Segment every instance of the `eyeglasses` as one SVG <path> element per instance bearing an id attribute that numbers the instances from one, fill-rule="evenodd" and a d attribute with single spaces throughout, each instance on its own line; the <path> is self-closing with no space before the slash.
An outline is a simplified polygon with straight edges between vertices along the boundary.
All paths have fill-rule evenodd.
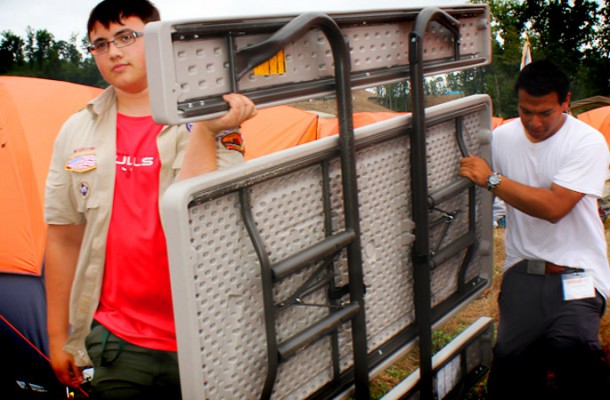
<path id="1" fill-rule="evenodd" d="M 121 48 L 129 46 L 135 43 L 136 39 L 144 35 L 144 33 L 140 32 L 125 32 L 115 37 L 112 41 L 104 40 L 99 40 L 87 47 L 87 49 L 91 54 L 96 55 L 107 53 L 112 42 L 116 48 Z"/>

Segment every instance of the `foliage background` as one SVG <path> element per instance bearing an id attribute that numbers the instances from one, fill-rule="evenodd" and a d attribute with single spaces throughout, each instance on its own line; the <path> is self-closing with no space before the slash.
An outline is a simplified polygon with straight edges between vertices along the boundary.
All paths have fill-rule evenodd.
<path id="1" fill-rule="evenodd" d="M 55 40 L 54 35 L 45 29 L 35 30 L 28 28 L 24 39 L 10 31 L 3 31 L 0 35 L 0 75 L 10 75 L 34 77 L 65 81 L 99 87 L 105 87 L 106 85 L 98 71 L 92 56 L 84 52 L 88 41 L 84 39 L 77 45 L 77 36 L 73 35 L 69 41 Z"/>
<path id="2" fill-rule="evenodd" d="M 608 25 L 610 14 L 607 1 L 581 0 L 474 0 L 470 3 L 486 3 L 490 6 L 492 34 L 492 63 L 488 66 L 440 77 L 434 77 L 426 79 L 426 91 L 429 96 L 451 93 L 459 93 L 466 95 L 485 93 L 492 97 L 495 117 L 509 118 L 517 116 L 517 105 L 513 87 L 520 68 L 523 47 L 528 37 L 530 42 L 533 60 L 546 58 L 560 65 L 569 76 L 572 84 L 572 101 L 595 96 L 610 96 L 610 29 Z M 408 82 L 382 86 L 379 93 L 380 100 L 386 107 L 399 111 L 409 111 Z"/>
<path id="3" fill-rule="evenodd" d="M 517 107 L 513 87 L 520 65 L 523 45 L 528 37 L 531 44 L 533 60 L 547 58 L 561 65 L 572 79 L 572 101 L 599 95 L 610 96 L 610 11 L 605 0 L 471 0 L 471 3 L 486 3 L 490 6 L 492 33 L 492 65 L 463 72 L 428 78 L 426 82 L 427 95 L 488 93 L 492 99 L 495 116 L 510 118 L 517 115 Z M 79 43 L 76 34 L 69 41 L 55 40 L 54 34 L 44 29 L 34 31 L 30 27 L 26 32 L 26 38 L 22 38 L 9 31 L 0 32 L 0 75 L 14 75 L 46 78 L 102 87 L 106 85 L 96 68 L 94 60 L 86 51 L 87 39 L 83 37 Z M 409 111 L 408 82 L 400 82 L 378 88 L 378 101 L 384 106 L 397 111 Z"/>

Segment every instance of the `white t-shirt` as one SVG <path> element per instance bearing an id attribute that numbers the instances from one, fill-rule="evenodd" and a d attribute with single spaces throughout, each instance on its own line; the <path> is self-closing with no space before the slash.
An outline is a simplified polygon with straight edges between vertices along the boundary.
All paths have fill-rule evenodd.
<path id="1" fill-rule="evenodd" d="M 602 134 L 588 125 L 566 114 L 565 124 L 553 136 L 541 142 L 533 143 L 528 140 L 519 118 L 494 130 L 492 144 L 493 166 L 494 170 L 517 182 L 533 187 L 550 188 L 552 183 L 585 194 L 570 213 L 555 224 L 528 215 L 508 205 L 506 212 L 507 221 L 505 270 L 523 259 L 536 259 L 548 261 L 560 265 L 586 269 L 593 277 L 596 289 L 606 298 L 610 295 L 610 274 L 604 228 L 598 213 L 597 198 L 601 197 L 610 158 L 606 142 Z"/>

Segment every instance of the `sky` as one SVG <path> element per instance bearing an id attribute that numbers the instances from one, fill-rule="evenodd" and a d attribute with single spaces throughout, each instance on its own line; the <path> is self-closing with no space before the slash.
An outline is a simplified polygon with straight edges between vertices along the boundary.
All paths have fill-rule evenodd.
<path id="1" fill-rule="evenodd" d="M 297 14 L 308 11 L 320 11 L 327 12 L 353 10 L 369 10 L 375 7 L 383 9 L 408 8 L 417 8 L 433 5 L 437 6 L 461 4 L 465 4 L 467 0 L 320 0 L 266 0 L 260 1 L 244 0 L 151 0 L 160 11 L 163 20 L 170 21 L 195 20 L 223 16 L 274 15 L 283 15 Z M 101 0 L 0 0 L 0 33 L 7 30 L 25 39 L 28 25 L 34 30 L 45 29 L 54 35 L 55 40 L 69 40 L 72 34 L 78 34 L 78 44 L 86 34 L 86 24 L 90 11 Z"/>

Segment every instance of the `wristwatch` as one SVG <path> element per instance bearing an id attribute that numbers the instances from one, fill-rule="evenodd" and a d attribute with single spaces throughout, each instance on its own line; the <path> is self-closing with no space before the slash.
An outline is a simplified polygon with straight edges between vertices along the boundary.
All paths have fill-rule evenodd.
<path id="1" fill-rule="evenodd" d="M 499 186 L 502 180 L 502 176 L 500 173 L 494 172 L 490 174 L 487 180 L 487 189 L 492 192 L 495 188 Z"/>

